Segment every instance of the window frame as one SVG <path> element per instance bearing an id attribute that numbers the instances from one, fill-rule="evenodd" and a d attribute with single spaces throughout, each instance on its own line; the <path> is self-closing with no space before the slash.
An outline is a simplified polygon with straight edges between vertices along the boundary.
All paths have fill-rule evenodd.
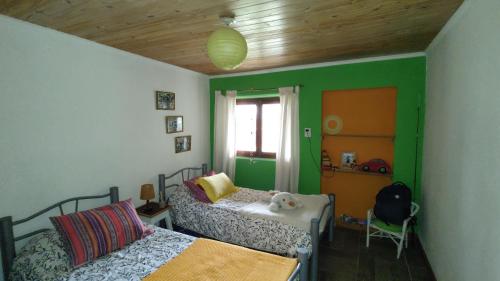
<path id="1" fill-rule="evenodd" d="M 259 158 L 276 159 L 276 153 L 262 152 L 262 106 L 265 104 L 279 104 L 280 102 L 279 97 L 268 97 L 264 98 L 252 98 L 236 99 L 236 105 L 252 104 L 256 105 L 257 109 L 256 126 L 256 151 L 243 151 L 237 150 L 237 156 L 255 158 Z"/>

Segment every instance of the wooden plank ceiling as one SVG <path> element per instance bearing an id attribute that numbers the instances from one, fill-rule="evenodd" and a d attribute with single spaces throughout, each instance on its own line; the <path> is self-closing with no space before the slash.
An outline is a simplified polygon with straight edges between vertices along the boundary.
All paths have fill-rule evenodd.
<path id="1" fill-rule="evenodd" d="M 207 56 L 206 45 L 208 36 L 220 25 L 219 15 L 235 15 L 238 23 L 234 27 L 246 38 L 249 49 L 247 60 L 235 71 L 246 71 L 343 59 L 411 52 L 424 50 L 463 0 L 179 0 L 121 0 L 0 0 L 0 13 L 154 59 L 208 74 L 220 74 L 225 72 L 214 67 Z"/>

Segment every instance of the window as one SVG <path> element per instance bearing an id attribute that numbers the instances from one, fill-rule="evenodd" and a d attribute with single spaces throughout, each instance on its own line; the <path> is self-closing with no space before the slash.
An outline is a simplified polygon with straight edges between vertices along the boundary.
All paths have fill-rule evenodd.
<path id="1" fill-rule="evenodd" d="M 279 98 L 260 98 L 256 99 L 241 99 L 237 101 L 235 113 L 236 117 L 236 147 L 238 156 L 242 156 L 266 158 L 275 158 L 277 149 L 278 148 L 280 112 Z"/>

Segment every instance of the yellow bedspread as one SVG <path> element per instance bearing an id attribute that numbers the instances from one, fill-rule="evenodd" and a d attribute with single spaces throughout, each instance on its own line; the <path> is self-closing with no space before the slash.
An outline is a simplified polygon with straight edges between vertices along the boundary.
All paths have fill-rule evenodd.
<path id="1" fill-rule="evenodd" d="M 154 272 L 142 280 L 145 281 L 237 281 L 286 281 L 294 270 L 297 264 L 297 260 L 295 259 L 278 256 L 212 240 L 206 239 L 198 238 L 187 249 L 167 263 L 163 265 Z"/>

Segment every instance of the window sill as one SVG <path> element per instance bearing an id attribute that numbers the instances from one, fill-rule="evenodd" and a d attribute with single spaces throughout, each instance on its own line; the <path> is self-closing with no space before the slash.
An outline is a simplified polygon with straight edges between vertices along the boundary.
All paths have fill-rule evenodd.
<path id="1" fill-rule="evenodd" d="M 236 159 L 239 160 L 239 159 L 244 160 L 249 160 L 266 161 L 270 161 L 274 162 L 277 160 L 273 158 L 266 158 L 252 157 L 240 156 L 236 156 Z"/>

